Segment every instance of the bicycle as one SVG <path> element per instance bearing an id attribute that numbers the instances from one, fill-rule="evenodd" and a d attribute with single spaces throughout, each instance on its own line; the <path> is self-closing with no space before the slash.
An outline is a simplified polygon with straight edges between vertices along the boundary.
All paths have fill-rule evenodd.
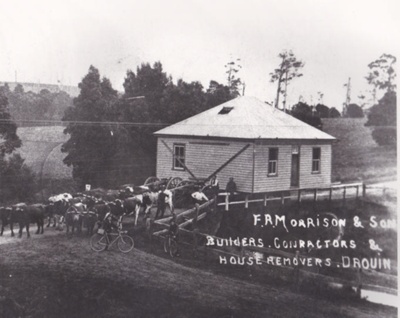
<path id="1" fill-rule="evenodd" d="M 177 256 L 178 252 L 178 246 L 175 235 L 174 237 L 168 234 L 165 238 L 164 243 L 164 251 L 170 255 L 172 257 L 173 257 Z"/>
<path id="2" fill-rule="evenodd" d="M 104 229 L 98 229 L 96 233 L 91 237 L 90 242 L 91 249 L 97 252 L 103 251 L 117 242 L 118 249 L 123 253 L 128 253 L 133 249 L 134 245 L 134 240 L 130 236 L 126 235 L 127 231 L 122 230 L 121 223 L 118 226 L 118 233 L 106 233 Z M 110 240 L 109 236 L 114 237 Z"/>

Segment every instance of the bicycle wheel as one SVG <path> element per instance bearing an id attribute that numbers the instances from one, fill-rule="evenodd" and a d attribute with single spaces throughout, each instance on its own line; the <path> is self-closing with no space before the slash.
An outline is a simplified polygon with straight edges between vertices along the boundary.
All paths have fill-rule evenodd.
<path id="1" fill-rule="evenodd" d="M 134 245 L 134 241 L 130 236 L 126 235 L 121 235 L 119 239 L 117 244 L 120 251 L 124 253 L 128 253 L 129 252 L 133 249 Z"/>
<path id="2" fill-rule="evenodd" d="M 173 239 L 170 240 L 169 253 L 171 257 L 173 257 L 177 255 L 178 249 L 177 242 Z"/>
<path id="3" fill-rule="evenodd" d="M 97 252 L 100 252 L 106 249 L 107 245 L 107 240 L 106 236 L 98 233 L 96 233 L 91 237 L 90 242 L 91 249 Z"/>
<path id="4" fill-rule="evenodd" d="M 167 253 L 169 252 L 169 237 L 167 237 L 169 236 L 165 237 L 164 242 L 164 252 Z"/>

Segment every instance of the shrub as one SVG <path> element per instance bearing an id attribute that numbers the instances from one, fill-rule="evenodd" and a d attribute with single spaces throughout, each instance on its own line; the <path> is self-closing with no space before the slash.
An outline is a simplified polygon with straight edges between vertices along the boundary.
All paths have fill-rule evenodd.
<path id="1" fill-rule="evenodd" d="M 396 145 L 396 128 L 394 127 L 376 127 L 372 133 L 372 136 L 375 141 L 378 145 Z"/>

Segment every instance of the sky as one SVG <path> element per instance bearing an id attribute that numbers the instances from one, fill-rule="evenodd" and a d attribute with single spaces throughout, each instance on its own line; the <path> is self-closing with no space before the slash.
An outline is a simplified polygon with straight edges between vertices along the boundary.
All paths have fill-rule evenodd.
<path id="1" fill-rule="evenodd" d="M 327 106 L 341 109 L 346 97 L 345 85 L 351 77 L 351 102 L 359 103 L 359 94 L 370 96 L 365 78 L 368 72 L 368 64 L 386 53 L 397 56 L 400 49 L 399 33 L 400 21 L 397 16 L 400 8 L 400 2 L 396 0 L 312 0 L 293 1 L 285 0 L 246 0 L 194 1 L 182 0 L 156 1 L 116 0 L 112 1 L 90 0 L 48 1 L 0 0 L 0 81 L 36 82 L 77 86 L 92 65 L 99 69 L 101 75 L 109 78 L 116 89 L 123 92 L 123 82 L 128 69 L 135 70 L 142 63 L 162 62 L 164 70 L 175 80 L 200 81 L 206 89 L 211 79 L 227 84 L 225 64 L 240 57 L 242 69 L 238 74 L 246 84 L 245 95 L 257 97 L 262 100 L 272 102 L 275 98 L 277 85 L 270 82 L 270 74 L 279 64 L 278 54 L 284 50 L 291 50 L 297 58 L 305 63 L 302 77 L 293 80 L 288 88 L 288 106 L 297 103 L 300 98 L 313 105 L 321 102 L 318 92 L 324 93 L 322 101 Z"/>

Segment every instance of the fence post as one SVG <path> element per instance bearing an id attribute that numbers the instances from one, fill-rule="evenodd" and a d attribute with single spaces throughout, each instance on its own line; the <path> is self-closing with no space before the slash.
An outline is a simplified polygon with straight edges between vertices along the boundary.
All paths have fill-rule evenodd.
<path id="1" fill-rule="evenodd" d="M 268 206 L 267 205 L 267 194 L 264 194 L 264 207 Z"/>
<path id="2" fill-rule="evenodd" d="M 366 185 L 364 182 L 362 186 L 363 187 L 362 194 L 363 197 L 367 196 L 366 195 Z"/>
<path id="3" fill-rule="evenodd" d="M 153 252 L 153 221 L 151 217 L 147 217 L 146 220 L 146 228 L 149 241 L 150 245 L 150 251 Z"/>
<path id="4" fill-rule="evenodd" d="M 284 204 L 284 193 L 282 190 L 281 195 L 281 202 L 283 206 Z"/>
<path id="5" fill-rule="evenodd" d="M 357 291 L 357 295 L 360 299 L 361 297 L 362 281 L 362 268 L 359 268 L 357 271 L 357 285 L 356 289 Z"/>
<path id="6" fill-rule="evenodd" d="M 301 201 L 301 189 L 298 189 L 298 203 L 302 202 Z"/>
<path id="7" fill-rule="evenodd" d="M 249 201 L 248 203 L 249 196 L 250 195 L 246 194 L 245 199 L 245 209 L 248 209 L 248 207 Z"/>
<path id="8" fill-rule="evenodd" d="M 225 211 L 229 211 L 229 195 L 230 194 L 226 193 L 225 200 Z"/>
<path id="9" fill-rule="evenodd" d="M 197 234 L 199 233 L 199 229 L 197 227 L 197 218 L 199 214 L 199 209 L 197 204 L 196 207 L 196 215 L 193 219 L 193 229 L 192 233 L 193 237 L 193 257 L 196 258 L 197 258 Z"/>
<path id="10" fill-rule="evenodd" d="M 357 185 L 356 190 L 356 199 L 358 199 L 359 195 L 359 185 Z"/>
<path id="11" fill-rule="evenodd" d="M 314 191 L 314 204 L 317 200 L 317 188 L 315 188 Z"/>

